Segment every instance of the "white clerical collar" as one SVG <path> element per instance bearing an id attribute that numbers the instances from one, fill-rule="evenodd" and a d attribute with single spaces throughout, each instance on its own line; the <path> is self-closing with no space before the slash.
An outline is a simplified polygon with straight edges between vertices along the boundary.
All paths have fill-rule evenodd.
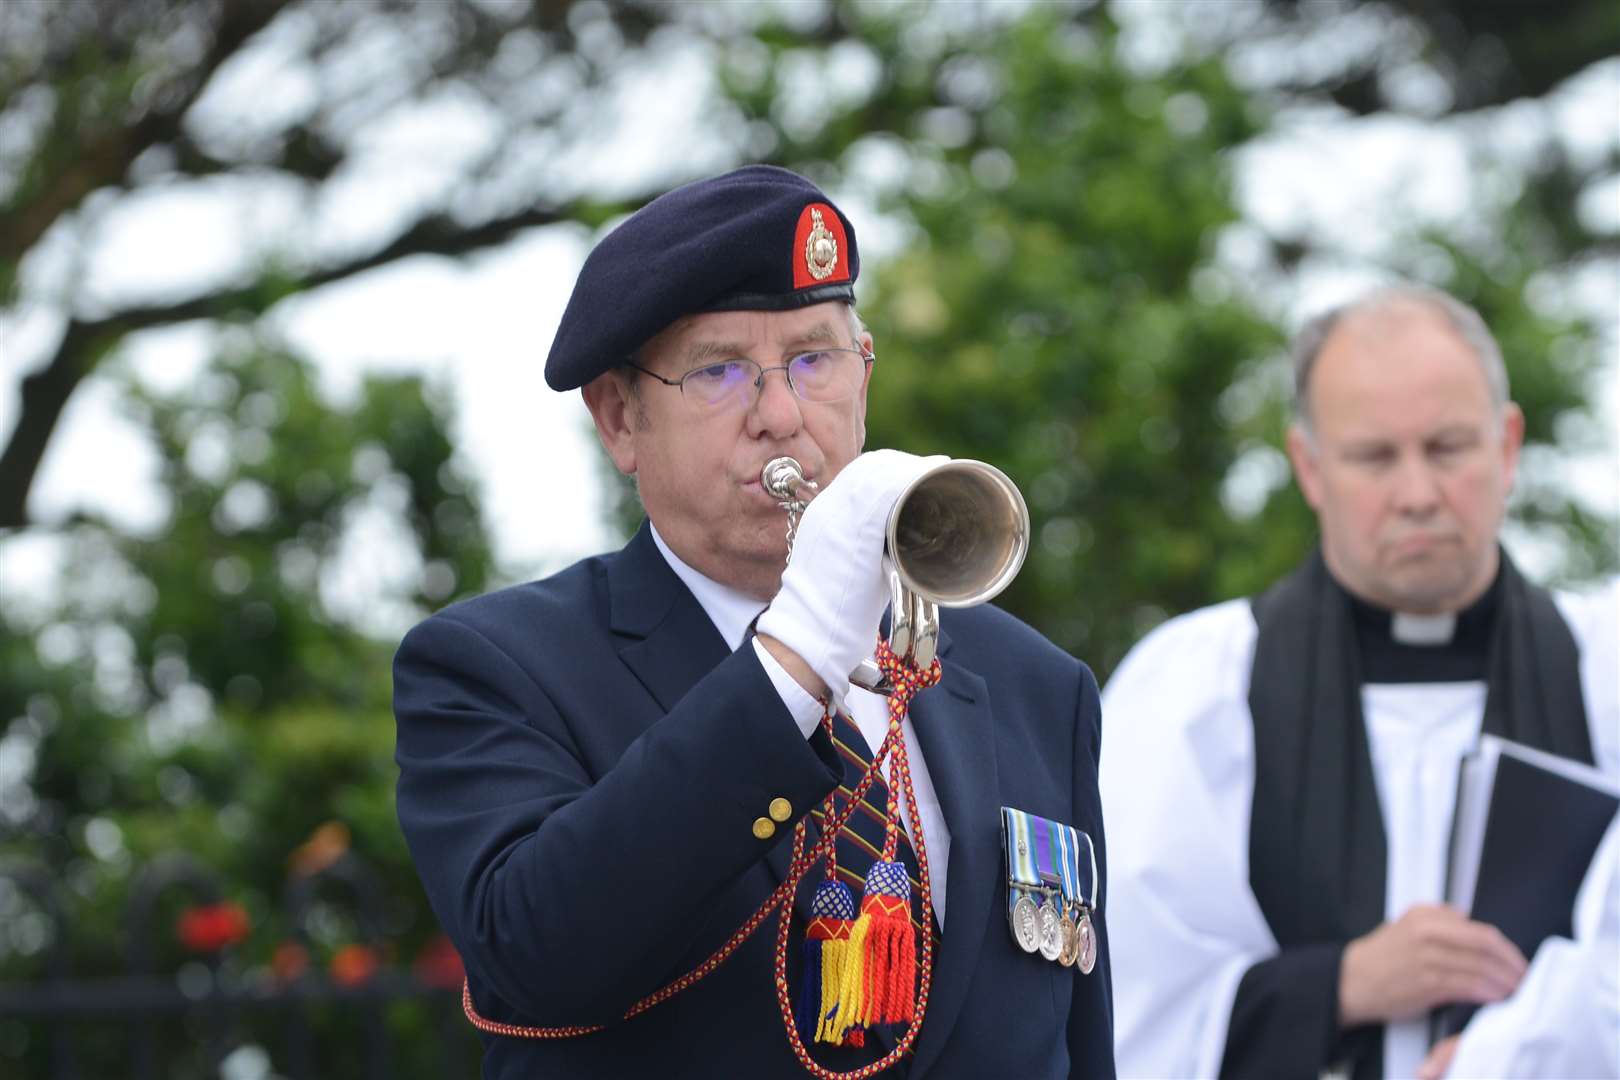
<path id="1" fill-rule="evenodd" d="M 1399 612 L 1391 612 L 1390 635 L 1394 641 L 1402 644 L 1418 646 L 1431 646 L 1449 644 L 1454 636 L 1458 620 L 1454 613 L 1431 615 L 1418 615 Z"/>
<path id="2" fill-rule="evenodd" d="M 692 593 L 731 650 L 735 651 L 742 645 L 750 626 L 768 605 L 739 591 L 714 581 L 691 567 L 674 554 L 654 526 L 649 523 L 655 544 L 667 563 Z"/>

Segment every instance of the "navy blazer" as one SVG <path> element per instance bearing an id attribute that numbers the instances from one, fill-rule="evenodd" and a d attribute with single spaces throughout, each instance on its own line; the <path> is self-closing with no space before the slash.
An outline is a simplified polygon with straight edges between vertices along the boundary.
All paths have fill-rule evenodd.
<path id="1" fill-rule="evenodd" d="M 804 739 L 750 646 L 732 653 L 691 593 L 663 559 L 645 525 L 621 552 L 583 561 L 549 578 L 450 606 L 411 630 L 395 658 L 399 819 L 432 907 L 464 959 L 477 1010 L 496 1021 L 535 1026 L 606 1024 L 606 1030 L 570 1039 L 540 1040 L 485 1035 L 485 1077 L 802 1077 L 783 1030 L 772 980 L 775 914 L 726 963 L 696 985 L 626 1022 L 619 1019 L 632 1004 L 703 962 L 761 903 L 787 872 L 792 825 L 761 841 L 751 829 L 775 798 L 787 798 L 797 819 L 839 782 L 838 766 L 825 735 Z M 1099 959 L 1090 976 L 1020 951 L 1009 935 L 998 807 L 1005 804 L 1073 824 L 1092 835 L 1100 871 L 1106 863 L 1097 782 L 1101 711 L 1091 671 L 1004 611 L 983 607 L 942 612 L 942 683 L 918 696 L 910 714 L 950 832 L 946 917 L 925 1022 L 912 1054 L 890 1075 L 937 1078 L 1113 1077 L 1110 969 L 1104 920 L 1098 916 Z M 881 1029 L 864 1050 L 813 1046 L 817 1061 L 840 1070 L 873 1060 L 894 1043 Z M 788 976 L 797 991 L 797 934 Z M 801 919 L 816 872 L 797 898 Z"/>

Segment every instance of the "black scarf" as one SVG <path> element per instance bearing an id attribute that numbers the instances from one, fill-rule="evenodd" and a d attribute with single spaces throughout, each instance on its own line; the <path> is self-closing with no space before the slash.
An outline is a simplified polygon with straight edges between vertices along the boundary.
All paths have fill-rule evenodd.
<path id="1" fill-rule="evenodd" d="M 1258 630 L 1249 696 L 1255 736 L 1255 782 L 1249 845 L 1251 888 L 1280 947 L 1341 945 L 1384 922 L 1387 853 L 1384 827 L 1361 708 L 1361 664 L 1349 597 L 1332 581 L 1319 551 L 1307 563 L 1252 602 Z M 1529 585 L 1502 551 L 1499 605 L 1490 639 L 1483 731 L 1591 764 L 1592 753 L 1579 676 L 1578 646 L 1547 591 Z M 1323 1067 L 1348 1055 L 1356 1077 L 1382 1074 L 1382 1026 L 1349 1033 L 1328 1050 Z"/>

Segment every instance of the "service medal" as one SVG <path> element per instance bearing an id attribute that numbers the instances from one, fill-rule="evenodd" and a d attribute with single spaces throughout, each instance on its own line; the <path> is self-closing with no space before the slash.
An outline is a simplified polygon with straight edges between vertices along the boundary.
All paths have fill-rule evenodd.
<path id="1" fill-rule="evenodd" d="M 1078 966 L 1082 974 L 1090 974 L 1095 966 L 1097 949 L 1096 936 L 1088 914 L 1083 910 L 1078 924 L 1077 933 L 1079 944 Z"/>
<path id="2" fill-rule="evenodd" d="M 1039 922 L 1039 951 L 1044 958 L 1050 961 L 1056 961 L 1062 952 L 1063 938 L 1060 923 L 1060 917 L 1056 905 L 1048 898 L 1040 907 L 1038 912 Z"/>
<path id="3" fill-rule="evenodd" d="M 1080 950 L 1080 940 L 1077 923 L 1065 911 L 1060 918 L 1060 929 L 1062 940 L 1062 948 L 1057 961 L 1067 967 L 1073 967 L 1077 962 Z"/>
<path id="4" fill-rule="evenodd" d="M 1038 912 L 1034 901 L 1026 894 L 1020 894 L 1010 914 L 1012 933 L 1018 945 L 1027 953 L 1035 953 L 1040 947 L 1041 937 Z"/>

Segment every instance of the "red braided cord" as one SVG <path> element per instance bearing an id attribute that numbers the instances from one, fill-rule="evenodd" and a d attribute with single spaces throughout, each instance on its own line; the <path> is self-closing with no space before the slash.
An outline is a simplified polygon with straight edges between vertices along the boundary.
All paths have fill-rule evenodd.
<path id="1" fill-rule="evenodd" d="M 779 1008 L 790 1045 L 803 1069 L 820 1080 L 863 1080 L 889 1068 L 910 1051 L 920 1031 L 927 1008 L 931 986 L 933 935 L 927 922 L 932 919 L 931 878 L 923 833 L 919 823 L 914 831 L 914 850 L 918 861 L 923 919 L 921 972 L 911 1021 L 893 1049 L 878 1061 L 840 1073 L 814 1062 L 803 1042 L 794 1019 L 786 973 L 791 905 L 783 907 L 779 920 L 774 965 L 774 978 Z M 910 700 L 918 691 L 938 683 L 941 671 L 937 657 L 926 672 L 920 672 L 911 661 L 896 658 L 884 640 L 879 642 L 876 658 L 880 667 L 897 686 L 889 700 L 890 728 L 874 758 L 866 780 L 879 768 L 885 755 L 893 749 L 892 761 L 903 786 L 889 788 L 895 799 L 904 798 L 912 809 L 914 823 L 916 803 L 902 728 Z M 802 846 L 805 828 L 802 818 L 795 828 L 794 844 L 795 858 Z M 886 835 L 885 858 L 892 858 L 893 837 Z M 891 814 L 889 825 L 893 829 L 895 817 Z"/>
<path id="2" fill-rule="evenodd" d="M 825 860 L 826 880 L 832 882 L 837 881 L 837 869 L 836 844 L 829 849 Z M 821 726 L 831 740 L 836 738 L 833 729 L 833 709 L 829 698 L 825 704 Z M 826 809 L 823 815 L 823 822 L 837 813 L 837 794 L 839 789 L 836 785 L 826 798 Z M 794 851 L 794 859 L 789 862 L 796 861 L 802 848 L 802 837 L 796 833 Z M 851 802 L 852 811 L 859 800 L 852 797 Z"/>
<path id="3" fill-rule="evenodd" d="M 894 741 L 897 729 L 893 725 L 874 761 L 850 797 L 849 804 L 840 814 L 824 818 L 822 838 L 806 856 L 802 856 L 802 845 L 796 841 L 788 874 L 754 914 L 714 953 L 696 968 L 632 1005 L 620 1020 L 627 1020 L 693 985 L 714 971 L 751 936 L 776 907 L 793 894 L 809 869 L 824 856 L 828 856 L 850 816 L 857 810 L 878 773 L 884 755 Z M 487 1033 L 519 1038 L 555 1039 L 576 1037 L 605 1029 L 606 1025 L 575 1025 L 552 1027 L 507 1024 L 487 1018 L 476 1010 L 470 994 L 470 983 L 464 978 L 462 1001 L 464 1014 L 474 1027 Z M 930 955 L 932 933 L 924 932 L 924 960 Z M 888 644 L 880 640 L 878 650 L 880 662 Z M 926 878 L 926 865 L 919 850 L 919 864 Z M 924 898 L 932 896 L 924 880 Z M 919 685 L 906 693 L 907 699 L 917 691 Z M 802 817 L 796 829 L 803 831 Z M 792 909 L 790 904 L 784 908 L 784 913 Z"/>

